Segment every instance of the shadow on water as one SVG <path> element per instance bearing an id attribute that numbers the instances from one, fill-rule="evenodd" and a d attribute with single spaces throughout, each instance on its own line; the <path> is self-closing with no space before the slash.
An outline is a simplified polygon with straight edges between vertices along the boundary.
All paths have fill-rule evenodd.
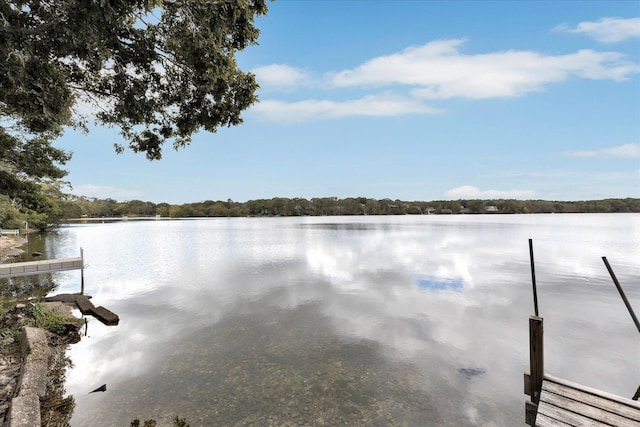
<path id="1" fill-rule="evenodd" d="M 246 302 L 239 305 L 219 322 L 175 341 L 167 354 L 153 370 L 154 374 L 127 380 L 117 386 L 123 393 L 113 390 L 105 395 L 96 412 L 90 411 L 74 418 L 79 426 L 91 420 L 98 425 L 122 425 L 134 415 L 153 416 L 162 424 L 176 416 L 174 412 L 176 407 L 192 426 L 219 425 L 355 425 L 378 426 L 417 425 L 445 425 L 455 411 L 454 402 L 460 399 L 452 385 L 443 394 L 443 384 L 438 385 L 439 394 L 435 395 L 427 391 L 429 379 L 408 364 L 392 361 L 385 357 L 380 344 L 364 339 L 339 336 L 315 303 L 304 304 L 290 310 L 271 307 L 260 302 Z M 145 408 L 147 414 L 131 414 L 128 398 L 136 396 L 136 406 Z M 472 425 L 460 419 L 456 426 Z"/>

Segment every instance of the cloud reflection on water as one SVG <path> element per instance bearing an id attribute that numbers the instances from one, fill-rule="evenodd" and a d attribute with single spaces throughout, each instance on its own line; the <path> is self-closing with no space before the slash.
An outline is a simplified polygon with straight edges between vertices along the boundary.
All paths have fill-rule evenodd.
<path id="1" fill-rule="evenodd" d="M 638 351 L 638 339 L 603 267 L 597 266 L 601 255 L 607 255 L 623 284 L 638 283 L 639 228 L 638 215 L 529 216 L 379 217 L 343 218 L 257 219 L 109 224 L 63 230 L 62 253 L 83 246 L 93 268 L 87 270 L 87 284 L 96 301 L 121 315 L 120 326 L 112 329 L 90 322 L 89 336 L 70 350 L 76 368 L 69 373 L 67 391 L 80 395 L 95 384 L 109 383 L 114 393 L 125 393 L 122 384 L 162 381 L 161 369 L 187 336 L 224 324 L 242 314 L 256 320 L 252 328 L 259 328 L 258 307 L 266 307 L 265 319 L 312 304 L 316 320 L 325 324 L 326 334 L 342 342 L 375 342 L 390 361 L 409 363 L 423 379 L 421 389 L 431 397 L 444 390 L 465 409 L 449 417 L 475 425 L 499 425 L 522 421 L 522 374 L 528 367 L 527 317 L 532 312 L 527 239 L 534 238 L 541 308 L 545 321 L 548 372 L 624 395 L 640 381 L 633 353 Z M 103 400 L 79 397 L 76 420 L 106 411 Z M 459 369 L 481 369 L 487 374 L 468 380 Z M 131 414 L 141 417 L 149 400 L 138 408 L 132 400 Z M 638 302 L 638 289 L 629 288 L 630 298 Z M 193 352 L 209 351 L 192 342 Z M 621 367 L 632 374 L 620 374 Z M 300 333 L 290 339 L 302 340 Z"/>

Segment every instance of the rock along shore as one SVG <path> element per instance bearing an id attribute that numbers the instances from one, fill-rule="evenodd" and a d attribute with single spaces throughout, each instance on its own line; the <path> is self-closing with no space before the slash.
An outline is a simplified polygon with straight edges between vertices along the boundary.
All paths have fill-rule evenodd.
<path id="1" fill-rule="evenodd" d="M 58 384 L 63 377 L 68 362 L 65 356 L 67 345 L 76 342 L 80 339 L 78 331 L 85 321 L 75 318 L 70 307 L 60 302 L 42 302 L 44 309 L 66 320 L 59 325 L 59 329 L 55 334 L 44 329 L 32 327 L 31 302 L 22 303 L 18 301 L 2 301 L 3 305 L 9 304 L 13 306 L 8 312 L 4 312 L 0 318 L 0 427 L 41 427 L 41 413 L 46 413 L 47 425 L 67 425 L 75 404 L 72 397 L 64 397 L 64 389 Z M 0 236 L 0 265 L 25 252 L 24 246 L 28 242 L 25 236 Z"/>
<path id="2" fill-rule="evenodd" d="M 23 253 L 24 249 L 21 248 L 27 243 L 27 238 L 20 236 L 0 236 L 0 264 L 6 262 L 10 258 L 17 256 Z"/>
<path id="3" fill-rule="evenodd" d="M 30 326 L 29 307 L 31 303 L 16 305 L 14 309 L 4 315 L 2 322 L 6 337 L 0 343 L 0 415 L 0 427 L 41 427 L 41 414 L 45 413 L 48 419 L 55 421 L 52 425 L 67 425 L 74 404 L 72 397 L 63 398 L 64 390 L 58 385 L 60 376 L 64 374 L 66 363 L 65 353 L 67 345 L 80 340 L 78 331 L 84 322 L 80 319 L 74 318 L 71 309 L 61 302 L 43 303 L 44 309 L 69 320 L 61 324 L 60 334 L 55 334 L 41 328 Z"/>

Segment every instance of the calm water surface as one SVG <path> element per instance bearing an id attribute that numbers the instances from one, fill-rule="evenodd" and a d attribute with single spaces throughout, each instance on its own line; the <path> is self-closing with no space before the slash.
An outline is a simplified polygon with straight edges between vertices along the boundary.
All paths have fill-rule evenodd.
<path id="1" fill-rule="evenodd" d="M 85 270 L 86 290 L 98 305 L 104 305 L 121 316 L 120 326 L 108 328 L 89 318 L 88 336 L 68 351 L 75 366 L 68 374 L 66 389 L 78 402 L 72 426 L 127 426 L 135 418 L 155 418 L 164 426 L 178 414 L 193 426 L 262 425 L 304 425 L 509 426 L 524 425 L 523 373 L 528 369 L 528 317 L 533 311 L 527 239 L 534 238 L 540 311 L 545 320 L 546 372 L 630 398 L 640 383 L 640 338 L 600 258 L 606 255 L 635 308 L 640 313 L 640 214 L 576 215 L 255 218 L 111 223 L 68 226 L 47 239 L 48 257 L 77 256 L 82 246 L 89 268 Z M 79 272 L 60 274 L 61 291 L 79 291 Z M 106 382 L 106 393 L 87 393 Z"/>

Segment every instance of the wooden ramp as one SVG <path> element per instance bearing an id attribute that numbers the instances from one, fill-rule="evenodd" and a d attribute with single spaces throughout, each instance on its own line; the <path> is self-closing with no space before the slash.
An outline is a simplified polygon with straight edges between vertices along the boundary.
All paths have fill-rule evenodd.
<path id="1" fill-rule="evenodd" d="M 37 261 L 12 263 L 6 264 L 0 264 L 0 278 L 7 278 L 32 275 L 44 274 L 70 270 L 83 269 L 84 265 L 83 257 L 57 259 Z"/>
<path id="2" fill-rule="evenodd" d="M 545 375 L 542 384 L 542 389 L 535 419 L 535 426 L 545 427 L 564 426 L 585 426 L 589 427 L 606 426 L 640 427 L 640 403 L 549 375 Z"/>

